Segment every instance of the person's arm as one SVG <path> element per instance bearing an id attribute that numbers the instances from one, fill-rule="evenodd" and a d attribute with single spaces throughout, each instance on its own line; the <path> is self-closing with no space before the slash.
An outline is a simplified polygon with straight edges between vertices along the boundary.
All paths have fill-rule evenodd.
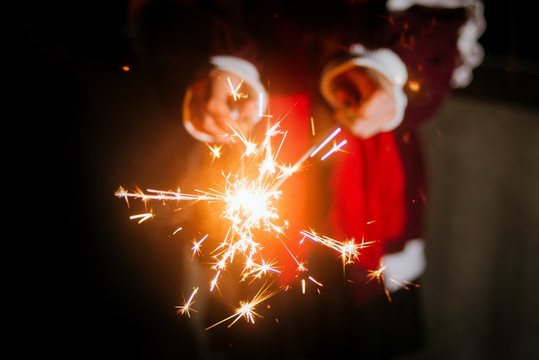
<path id="1" fill-rule="evenodd" d="M 371 51 L 358 44 L 354 44 L 350 49 L 349 55 L 345 59 L 329 65 L 322 75 L 321 86 L 322 94 L 335 111 L 335 119 L 343 124 L 355 135 L 363 138 L 367 138 L 381 132 L 393 130 L 401 124 L 407 104 L 407 98 L 402 89 L 407 80 L 407 73 L 406 66 L 396 54 L 389 49 L 379 49 Z"/>
<path id="2" fill-rule="evenodd" d="M 457 48 L 459 52 L 459 62 L 453 70 L 451 80 L 451 87 L 458 88 L 466 87 L 473 79 L 472 70 L 483 62 L 484 52 L 482 46 L 477 42 L 487 26 L 484 18 L 484 5 L 482 1 L 478 0 L 388 0 L 386 5 L 389 11 L 396 12 L 401 12 L 409 9 L 414 6 L 419 6 L 450 9 L 464 9 L 466 16 L 465 23 L 459 27 L 458 32 Z"/>
<path id="3" fill-rule="evenodd" d="M 211 28 L 209 43 L 211 44 L 210 55 L 205 61 L 209 70 L 205 72 L 188 86 L 183 100 L 183 124 L 188 133 L 200 141 L 212 143 L 224 143 L 234 141 L 235 132 L 245 132 L 252 128 L 259 120 L 267 107 L 267 93 L 261 81 L 256 61 L 257 54 L 256 45 L 252 39 L 240 30 L 215 14 L 210 14 L 209 18 L 211 22 L 207 25 Z"/>
<path id="4" fill-rule="evenodd" d="M 413 127 L 430 117 L 453 87 L 466 86 L 471 79 L 471 70 L 480 63 L 482 57 L 481 46 L 476 42 L 484 29 L 481 2 L 466 0 L 444 1 L 420 0 L 418 1 L 388 1 L 388 13 L 377 15 L 384 20 L 371 23 L 370 32 L 356 30 L 361 24 L 346 24 L 350 31 L 348 52 L 327 65 L 321 76 L 320 88 L 323 96 L 334 110 L 336 120 L 346 126 L 354 135 L 365 138 L 401 127 Z M 359 17 L 351 16 L 349 22 Z"/>
<path id="5" fill-rule="evenodd" d="M 256 46 L 250 37 L 218 14 L 210 4 L 202 4 L 179 0 L 159 1 L 131 1 L 130 22 L 133 32 L 137 34 L 137 47 L 143 54 L 147 55 L 146 62 L 160 82 L 160 86 L 165 86 L 168 92 L 179 97 L 183 96 L 182 122 L 186 131 L 197 140 L 208 142 L 232 142 L 234 131 L 244 131 L 257 122 L 266 107 L 267 98 L 265 89 L 260 80 L 256 62 L 257 54 Z"/>
<path id="6" fill-rule="evenodd" d="M 243 133 L 251 128 L 261 117 L 267 106 L 267 95 L 265 89 L 260 81 L 258 71 L 252 63 L 239 57 L 228 56 L 213 56 L 209 60 L 213 67 L 207 74 L 192 84 L 187 90 L 184 98 L 183 109 L 183 123 L 187 131 L 194 137 L 201 141 L 213 143 L 220 143 L 233 141 L 233 135 L 237 132 Z"/>

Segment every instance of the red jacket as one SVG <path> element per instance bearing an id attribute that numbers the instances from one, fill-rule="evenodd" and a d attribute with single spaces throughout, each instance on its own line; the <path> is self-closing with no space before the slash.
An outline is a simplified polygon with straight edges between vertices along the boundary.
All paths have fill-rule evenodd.
<path id="1" fill-rule="evenodd" d="M 450 91 L 453 71 L 464 62 L 457 46 L 460 28 L 468 17 L 465 9 L 434 9 L 416 6 L 397 12 L 388 12 L 385 1 L 280 1 L 235 1 L 234 6 L 215 2 L 205 2 L 205 7 L 187 7 L 178 2 L 156 2 L 147 6 L 140 27 L 153 40 L 169 36 L 184 50 L 183 66 L 187 77 L 196 76 L 208 67 L 206 60 L 213 55 L 231 55 L 245 59 L 256 65 L 269 92 L 269 112 L 277 119 L 283 118 L 283 128 L 289 131 L 287 151 L 283 155 L 292 161 L 299 158 L 312 142 L 310 119 L 318 106 L 326 106 L 319 94 L 319 75 L 328 61 L 347 52 L 351 44 L 359 43 L 368 49 L 386 48 L 396 54 L 406 66 L 409 80 L 402 87 L 408 99 L 402 122 L 394 131 L 385 132 L 363 140 L 349 134 L 345 153 L 332 158 L 330 181 L 316 181 L 313 173 L 298 175 L 295 183 L 287 184 L 294 204 L 283 216 L 291 216 L 291 236 L 307 226 L 339 240 L 348 238 L 375 243 L 363 251 L 359 263 L 368 269 L 376 269 L 383 254 L 401 250 L 407 240 L 420 237 L 422 230 L 422 214 L 426 203 L 425 172 L 417 126 L 430 118 Z M 323 226 L 314 212 L 328 215 Z M 312 197 L 321 197 L 317 208 L 313 208 Z M 180 27 L 191 31 L 178 31 L 171 35 L 171 28 Z M 329 120 L 314 118 L 317 123 Z M 150 41 L 147 46 L 157 46 Z"/>

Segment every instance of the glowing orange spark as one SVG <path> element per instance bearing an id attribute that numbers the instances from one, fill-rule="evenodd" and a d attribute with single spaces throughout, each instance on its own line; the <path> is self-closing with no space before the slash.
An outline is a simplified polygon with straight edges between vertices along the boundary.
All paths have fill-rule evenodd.
<path id="1" fill-rule="evenodd" d="M 221 157 L 221 150 L 222 146 L 220 145 L 214 145 L 206 144 L 210 150 L 210 154 L 211 154 L 213 160 L 214 160 Z"/>
<path id="2" fill-rule="evenodd" d="M 139 219 L 138 223 L 140 224 L 146 220 L 153 217 L 154 215 L 154 214 L 150 212 L 151 213 L 146 213 L 129 216 L 131 220 L 135 219 Z"/>
<path id="3" fill-rule="evenodd" d="M 122 187 L 119 187 L 117 191 L 115 192 L 115 196 L 122 198 L 124 198 L 127 202 L 128 198 L 137 198 L 143 201 L 154 200 L 160 200 L 164 201 L 171 200 L 201 200 L 201 195 L 183 194 L 179 190 L 176 192 L 147 189 L 147 193 L 143 193 L 143 192 L 139 190 L 135 192 L 129 192 Z"/>
<path id="4" fill-rule="evenodd" d="M 299 272 L 307 271 L 307 269 L 303 263 L 300 263 L 292 253 L 290 250 L 282 240 L 281 238 L 280 240 L 281 242 L 284 247 L 296 263 L 298 267 L 297 268 Z"/>
<path id="5" fill-rule="evenodd" d="M 390 281 L 396 284 L 402 288 L 406 290 L 407 290 L 411 289 L 408 287 L 411 286 L 419 288 L 421 286 L 418 284 L 407 281 L 403 281 L 402 283 L 398 281 L 393 278 L 389 278 L 389 282 Z"/>
<path id="6" fill-rule="evenodd" d="M 384 291 L 389 302 L 393 302 L 389 292 L 385 287 L 384 282 L 385 284 L 385 277 L 384 272 L 386 268 L 387 267 L 382 264 L 380 264 L 380 265 L 377 269 L 373 270 L 369 270 L 367 276 L 368 279 L 367 282 L 368 283 L 374 279 L 376 279 L 377 280 L 379 285 L 384 286 Z"/>
<path id="7" fill-rule="evenodd" d="M 247 157 L 249 156 L 258 154 L 257 147 L 258 147 L 256 143 L 247 139 L 245 135 L 240 132 L 231 125 L 227 123 L 227 124 L 233 132 L 236 137 L 243 143 L 245 148 L 244 152 L 244 156 Z"/>
<path id="8" fill-rule="evenodd" d="M 275 153 L 271 147 L 270 137 L 287 134 L 278 129 L 278 124 L 268 127 L 264 141 L 259 145 L 249 140 L 242 134 L 234 130 L 235 134 L 243 143 L 245 147 L 244 156 L 252 156 L 254 162 L 260 155 L 264 155 L 258 177 L 241 176 L 232 174 L 223 174 L 225 178 L 224 190 L 220 191 L 213 189 L 206 191 L 196 190 L 199 194 L 186 194 L 179 192 L 148 190 L 146 194 L 141 191 L 131 193 L 120 187 L 115 196 L 126 198 L 137 198 L 144 201 L 151 200 L 187 200 L 217 202 L 222 204 L 221 217 L 230 222 L 230 228 L 224 240 L 216 249 L 216 263 L 214 267 L 217 273 L 210 283 L 210 292 L 217 286 L 219 277 L 227 262 L 232 262 L 238 253 L 246 260 L 244 274 L 252 275 L 256 277 L 269 272 L 278 272 L 271 264 L 267 264 L 261 259 L 254 261 L 255 256 L 263 246 L 255 238 L 253 230 L 258 229 L 277 235 L 282 235 L 288 225 L 288 221 L 281 221 L 277 212 L 276 201 L 281 197 L 281 191 L 276 189 L 281 183 L 274 180 L 292 174 L 299 166 L 288 166 L 279 164 L 276 159 L 279 149 Z M 194 255 L 200 251 L 200 246 L 206 237 L 198 241 L 194 240 L 192 250 Z M 217 148 L 211 147 L 214 151 L 217 155 Z"/>
<path id="9" fill-rule="evenodd" d="M 319 243 L 332 249 L 340 253 L 343 263 L 343 265 L 351 263 L 358 259 L 359 257 L 360 250 L 370 245 L 373 242 L 364 242 L 358 243 L 353 239 L 348 240 L 344 242 L 339 241 L 326 236 L 321 236 L 317 235 L 314 231 L 300 231 L 300 234 L 309 239 L 315 242 Z"/>
<path id="10" fill-rule="evenodd" d="M 281 239 L 289 222 L 279 217 L 277 202 L 283 194 L 279 188 L 288 177 L 300 170 L 305 161 L 311 158 L 332 140 L 341 131 L 338 127 L 321 145 L 311 148 L 294 164 L 283 164 L 278 161 L 278 156 L 286 138 L 287 132 L 280 130 L 278 122 L 272 125 L 268 121 L 268 126 L 261 142 L 255 142 L 236 129 L 229 125 L 233 132 L 233 139 L 239 139 L 244 148 L 240 169 L 236 172 L 223 173 L 224 180 L 218 189 L 196 190 L 194 194 L 187 194 L 180 191 L 167 191 L 148 189 L 144 192 L 139 189 L 131 192 L 120 186 L 114 196 L 124 198 L 129 207 L 129 198 L 143 201 L 146 207 L 149 200 L 162 201 L 205 201 L 218 207 L 219 217 L 227 222 L 229 227 L 224 237 L 211 253 L 214 259 L 212 267 L 215 273 L 209 284 L 209 292 L 219 288 L 219 279 L 229 264 L 239 261 L 243 266 L 241 273 L 244 280 L 251 276 L 253 281 L 264 276 L 281 273 L 274 261 L 267 262 L 263 259 L 262 250 L 266 244 L 257 239 L 255 235 L 262 231 L 271 234 L 271 238 L 280 241 L 296 263 L 298 271 L 307 271 L 305 265 L 296 258 Z M 235 309 L 235 314 L 208 328 L 232 319 L 231 326 L 243 316 L 249 322 L 254 323 L 254 318 L 260 316 L 255 311 L 256 305 L 274 295 L 279 290 L 269 290 L 270 285 L 264 285 L 250 302 L 244 301 Z M 344 243 L 325 237 L 319 237 L 314 233 L 305 232 L 304 235 L 341 253 L 343 264 L 351 262 L 357 258 L 357 252 L 366 244 L 357 244 L 353 241 Z M 184 305 L 177 307 L 180 314 L 189 314 L 197 288 L 190 298 Z M 201 246 L 210 234 L 206 234 L 203 238 L 192 242 L 193 256 L 201 252 Z M 215 159 L 221 157 L 221 146 L 206 144 L 210 150 L 210 154 Z M 154 216 L 150 210 L 145 213 L 132 216 L 131 219 L 138 219 L 140 223 Z M 229 78 L 229 84 L 235 99 L 239 99 L 241 83 L 235 87 Z M 278 148 L 274 148 L 271 140 L 277 136 L 281 136 Z M 332 147 L 331 153 L 338 151 L 346 141 Z M 324 286 L 310 276 L 309 280 L 320 286 Z"/>
<path id="11" fill-rule="evenodd" d="M 228 326 L 229 328 L 236 323 L 240 318 L 244 317 L 247 322 L 255 323 L 255 317 L 262 317 L 261 315 L 255 312 L 255 307 L 261 303 L 265 301 L 280 291 L 278 289 L 270 290 L 271 284 L 267 284 L 265 283 L 256 294 L 251 301 L 239 301 L 239 307 L 236 308 L 234 314 L 212 325 L 204 330 L 208 330 L 229 320 L 234 319 Z"/>
<path id="12" fill-rule="evenodd" d="M 280 273 L 280 271 L 275 267 L 276 263 L 274 261 L 266 263 L 264 260 L 261 260 L 261 264 L 255 263 L 249 260 L 250 264 L 246 265 L 244 272 L 247 268 L 249 271 L 245 273 L 242 280 L 246 279 L 248 276 L 252 276 L 254 279 L 259 278 L 263 275 L 266 275 L 271 272 L 274 273 Z"/>
<path id="13" fill-rule="evenodd" d="M 193 242 L 193 246 L 191 250 L 193 251 L 193 258 L 195 254 L 200 253 L 200 247 L 202 243 L 209 235 L 210 234 L 206 234 L 201 240 L 197 242 L 195 239 Z"/>
<path id="14" fill-rule="evenodd" d="M 412 81 L 412 80 L 408 82 L 408 86 L 411 91 L 414 92 L 419 92 L 420 88 L 420 83 L 416 81 Z"/>
<path id="15" fill-rule="evenodd" d="M 197 293 L 199 289 L 197 286 L 193 291 L 187 302 L 184 303 L 184 305 L 178 306 L 175 307 L 179 310 L 177 310 L 177 314 L 180 315 L 187 314 L 189 318 L 190 316 L 190 311 L 196 311 L 191 308 L 192 303 L 193 305 L 194 303 L 193 298 Z"/>
<path id="16" fill-rule="evenodd" d="M 384 282 L 384 270 L 387 268 L 381 264 L 377 269 L 373 270 L 368 270 L 367 279 L 368 277 L 367 283 L 368 283 L 374 279 L 376 279 L 381 286 Z"/>
<path id="17" fill-rule="evenodd" d="M 182 227 L 178 227 L 173 233 L 174 236 L 175 234 L 183 229 Z"/>
<path id="18" fill-rule="evenodd" d="M 234 87 L 232 84 L 230 77 L 227 77 L 227 79 L 231 92 L 232 95 L 234 99 L 234 101 L 236 101 L 241 98 L 246 98 L 249 97 L 245 94 L 241 93 L 239 93 L 239 90 L 243 83 L 243 78 L 240 82 L 237 87 Z"/>
<path id="19" fill-rule="evenodd" d="M 221 270 L 218 270 L 215 276 L 211 281 L 210 283 L 210 287 L 209 289 L 211 293 L 216 286 L 217 288 L 217 282 L 220 275 Z"/>
<path id="20" fill-rule="evenodd" d="M 321 287 L 325 286 L 320 282 L 315 279 L 311 276 L 309 276 L 308 279 L 317 285 Z"/>
<path id="21" fill-rule="evenodd" d="M 354 263 L 353 262 L 358 259 L 359 251 L 362 248 L 363 244 L 359 244 L 355 242 L 356 241 L 352 239 L 352 240 L 345 241 L 340 247 L 341 255 L 344 264 Z"/>

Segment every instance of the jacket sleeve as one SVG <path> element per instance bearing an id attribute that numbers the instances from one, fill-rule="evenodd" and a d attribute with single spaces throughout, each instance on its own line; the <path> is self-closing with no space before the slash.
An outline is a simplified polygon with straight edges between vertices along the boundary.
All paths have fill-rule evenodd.
<path id="1" fill-rule="evenodd" d="M 397 107 L 397 116 L 384 130 L 389 131 L 398 127 L 407 128 L 414 127 L 431 116 L 454 87 L 464 87 L 471 81 L 473 68 L 482 62 L 482 50 L 477 40 L 484 30 L 484 22 L 481 2 L 469 0 L 436 1 L 432 0 L 388 1 L 386 9 L 376 9 L 377 13 L 366 17 L 369 9 L 361 8 L 352 9 L 343 26 L 343 42 L 348 50 L 345 55 L 340 55 L 328 64 L 322 74 L 320 85 L 322 94 L 331 105 L 332 99 L 327 87 L 332 77 L 352 66 L 369 67 L 386 77 L 394 86 L 393 93 Z"/>
<path id="2" fill-rule="evenodd" d="M 242 30 L 228 22 L 209 6 L 179 0 L 149 1 L 133 11 L 133 28 L 136 33 L 137 45 L 151 71 L 163 88 L 168 88 L 168 94 L 175 94 L 175 98 L 169 101 L 178 102 L 178 96 L 184 96 L 184 110 L 189 97 L 191 85 L 205 77 L 211 69 L 218 69 L 237 75 L 258 94 L 260 114 L 266 108 L 267 102 L 266 91 L 260 80 L 257 48 L 254 41 Z M 190 121 L 189 114 L 184 111 L 182 116 L 186 131 L 192 136 L 201 141 L 211 141 L 207 134 L 197 131 Z"/>

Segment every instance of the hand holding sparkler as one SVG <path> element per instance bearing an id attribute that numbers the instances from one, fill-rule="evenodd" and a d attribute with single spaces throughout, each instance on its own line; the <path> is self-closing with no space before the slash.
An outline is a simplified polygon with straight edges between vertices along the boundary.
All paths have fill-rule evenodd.
<path id="1" fill-rule="evenodd" d="M 246 132 L 259 119 L 258 95 L 253 88 L 236 75 L 219 69 L 214 69 L 209 72 L 207 76 L 197 81 L 188 89 L 184 104 L 184 122 L 189 130 L 203 141 L 223 143 L 231 142 L 234 132 Z"/>
<path id="2" fill-rule="evenodd" d="M 344 125 L 354 134 L 362 138 L 368 138 L 382 131 L 384 126 L 392 121 L 396 115 L 395 102 L 393 94 L 393 85 L 389 80 L 379 73 L 373 70 L 358 67 L 354 67 L 334 77 L 330 84 L 330 91 L 333 92 L 336 103 L 336 108 L 334 113 L 335 119 Z"/>

